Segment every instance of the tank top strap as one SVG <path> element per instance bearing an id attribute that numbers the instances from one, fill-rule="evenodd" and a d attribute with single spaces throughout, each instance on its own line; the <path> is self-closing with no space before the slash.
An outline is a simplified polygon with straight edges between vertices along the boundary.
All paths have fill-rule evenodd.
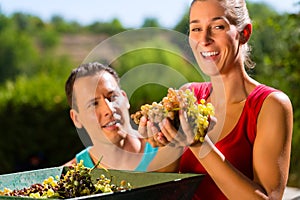
<path id="1" fill-rule="evenodd" d="M 269 95 L 270 93 L 275 92 L 280 90 L 278 90 L 273 88 L 262 84 L 260 85 L 258 85 L 250 94 L 247 99 L 245 107 L 247 115 L 248 115 L 249 119 L 253 119 L 248 122 L 247 130 L 248 134 L 248 137 L 251 143 L 253 144 L 254 141 L 256 136 L 256 131 L 257 119 L 260 111 L 265 100 Z"/>
<path id="2" fill-rule="evenodd" d="M 262 85 L 258 85 L 250 94 L 247 99 L 247 106 L 253 110 L 254 110 L 256 116 L 259 113 L 263 103 L 266 98 L 269 94 L 276 91 L 279 91 L 275 89 L 265 85 L 261 84 Z"/>

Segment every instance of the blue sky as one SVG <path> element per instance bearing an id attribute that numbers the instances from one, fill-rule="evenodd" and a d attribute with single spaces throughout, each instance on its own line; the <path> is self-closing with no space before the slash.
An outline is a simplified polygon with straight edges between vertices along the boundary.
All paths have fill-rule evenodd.
<path id="1" fill-rule="evenodd" d="M 192 0 L 125 0 L 56 0 L 0 0 L 0 9 L 2 13 L 9 15 L 17 11 L 32 14 L 38 16 L 47 21 L 54 15 L 59 15 L 68 21 L 73 20 L 83 24 L 89 24 L 96 21 L 106 22 L 111 20 L 113 18 L 118 18 L 125 27 L 140 27 L 146 17 L 150 17 L 157 18 L 161 25 L 167 28 L 171 28 L 179 21 Z M 294 5 L 298 0 L 249 0 L 252 2 L 265 2 L 279 12 L 299 12 L 300 7 Z"/>

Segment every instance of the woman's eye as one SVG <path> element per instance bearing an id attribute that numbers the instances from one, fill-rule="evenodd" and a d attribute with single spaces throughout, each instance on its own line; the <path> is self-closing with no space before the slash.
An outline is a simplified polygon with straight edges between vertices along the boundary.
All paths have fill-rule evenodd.
<path id="1" fill-rule="evenodd" d="M 196 32 L 198 32 L 202 30 L 199 28 L 192 28 L 191 31 Z"/>

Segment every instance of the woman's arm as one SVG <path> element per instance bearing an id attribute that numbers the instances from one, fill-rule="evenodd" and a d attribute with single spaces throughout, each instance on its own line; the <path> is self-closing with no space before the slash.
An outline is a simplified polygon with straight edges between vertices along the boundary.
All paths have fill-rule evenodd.
<path id="1" fill-rule="evenodd" d="M 254 144 L 253 157 L 253 164 L 255 180 L 262 185 L 269 197 L 278 196 L 282 197 L 287 182 L 289 170 L 290 157 L 293 125 L 293 114 L 291 102 L 287 96 L 283 93 L 273 93 L 267 98 L 265 103 L 262 108 L 261 113 L 258 118 L 257 131 L 256 139 Z"/>
<path id="2" fill-rule="evenodd" d="M 254 143 L 253 156 L 253 160 L 254 180 L 251 180 L 244 175 L 228 162 L 220 152 L 215 148 L 213 144 L 207 141 L 201 145 L 198 145 L 190 148 L 215 182 L 225 195 L 230 199 L 281 199 L 287 182 L 290 157 L 291 144 L 293 120 L 292 106 L 287 96 L 282 93 L 272 93 L 265 101 L 258 118 L 257 129 L 257 135 Z M 204 157 L 199 156 L 200 152 L 203 148 L 210 149 L 209 153 Z"/>

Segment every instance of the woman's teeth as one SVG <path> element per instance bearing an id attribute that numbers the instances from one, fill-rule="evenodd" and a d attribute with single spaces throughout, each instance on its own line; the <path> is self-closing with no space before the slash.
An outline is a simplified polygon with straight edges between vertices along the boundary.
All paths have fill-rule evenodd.
<path id="1" fill-rule="evenodd" d="M 214 56 L 220 54 L 217 52 L 201 52 L 201 54 L 203 57 L 207 57 Z"/>

